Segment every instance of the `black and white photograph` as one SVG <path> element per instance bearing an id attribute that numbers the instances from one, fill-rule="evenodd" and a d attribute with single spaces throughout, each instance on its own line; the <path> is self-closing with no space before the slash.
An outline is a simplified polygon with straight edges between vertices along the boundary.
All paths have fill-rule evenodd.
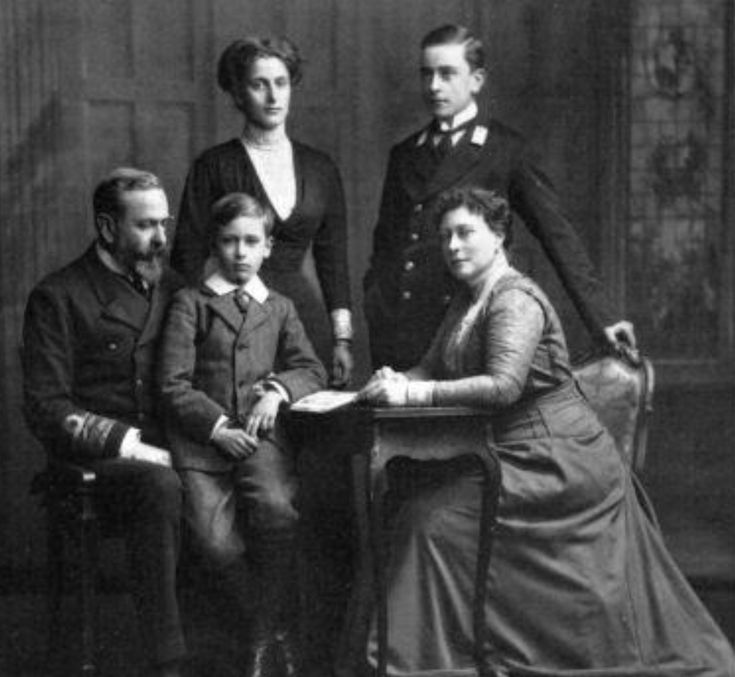
<path id="1" fill-rule="evenodd" d="M 0 677 L 735 677 L 735 0 L 0 0 L 0 660 Z"/>

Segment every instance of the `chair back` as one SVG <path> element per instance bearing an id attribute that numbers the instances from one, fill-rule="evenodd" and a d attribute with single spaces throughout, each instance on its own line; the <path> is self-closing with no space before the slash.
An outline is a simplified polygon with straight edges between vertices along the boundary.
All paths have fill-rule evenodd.
<path id="1" fill-rule="evenodd" d="M 614 353 L 587 359 L 573 367 L 573 373 L 579 387 L 602 423 L 610 433 L 622 457 L 633 471 L 640 472 L 643 468 L 646 452 L 648 419 L 651 413 L 654 387 L 654 371 L 651 362 L 636 351 L 623 347 L 617 349 Z"/>

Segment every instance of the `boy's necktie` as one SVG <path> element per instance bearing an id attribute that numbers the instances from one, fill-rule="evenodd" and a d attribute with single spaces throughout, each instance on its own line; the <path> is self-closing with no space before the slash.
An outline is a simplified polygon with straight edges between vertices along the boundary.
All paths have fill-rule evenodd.
<path id="1" fill-rule="evenodd" d="M 236 305 L 244 315 L 247 311 L 250 300 L 249 294 L 243 289 L 235 290 L 235 294 L 234 296 Z"/>

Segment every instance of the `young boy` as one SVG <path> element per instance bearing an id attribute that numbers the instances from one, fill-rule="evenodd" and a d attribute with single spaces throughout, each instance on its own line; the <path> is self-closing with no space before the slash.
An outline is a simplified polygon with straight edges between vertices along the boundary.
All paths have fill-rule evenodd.
<path id="1" fill-rule="evenodd" d="M 271 251 L 272 213 L 249 195 L 234 192 L 218 200 L 212 207 L 211 242 L 218 269 L 197 288 L 182 289 L 173 299 L 164 331 L 159 376 L 173 459 L 185 485 L 185 516 L 195 540 L 221 574 L 251 622 L 247 675 L 259 675 L 272 661 L 290 662 L 294 648 L 283 626 L 284 611 L 294 573 L 293 546 L 298 513 L 294 502 L 297 488 L 292 447 L 278 417 L 279 406 L 325 387 L 326 375 L 307 338 L 291 301 L 264 286 L 257 273 Z"/>

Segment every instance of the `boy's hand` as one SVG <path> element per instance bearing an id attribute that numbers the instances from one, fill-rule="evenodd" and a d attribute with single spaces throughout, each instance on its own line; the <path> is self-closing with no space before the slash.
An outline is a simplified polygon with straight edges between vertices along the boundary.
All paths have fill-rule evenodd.
<path id="1" fill-rule="evenodd" d="M 280 405 L 283 399 L 282 395 L 278 392 L 274 390 L 265 390 L 265 392 L 251 409 L 245 421 L 244 427 L 245 433 L 252 437 L 257 438 L 258 433 L 267 433 L 273 430 Z"/>
<path id="2" fill-rule="evenodd" d="M 222 426 L 213 433 L 212 442 L 226 456 L 236 460 L 243 460 L 248 458 L 257 451 L 258 443 L 257 437 L 249 434 L 241 428 L 235 427 Z"/>

